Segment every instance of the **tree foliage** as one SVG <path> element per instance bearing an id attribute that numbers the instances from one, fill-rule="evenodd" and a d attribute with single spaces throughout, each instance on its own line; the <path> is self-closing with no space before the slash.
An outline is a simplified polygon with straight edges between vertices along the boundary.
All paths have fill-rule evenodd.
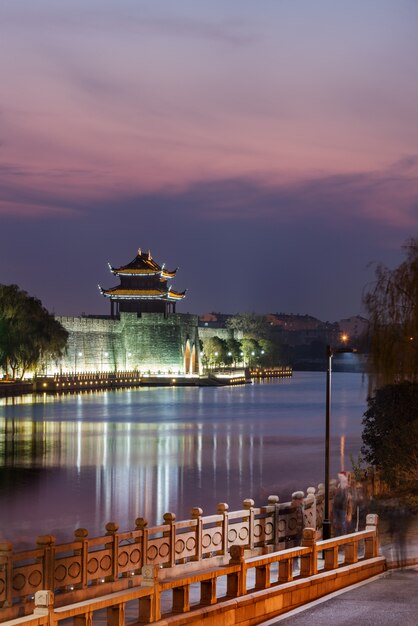
<path id="1" fill-rule="evenodd" d="M 392 271 L 382 264 L 377 265 L 376 274 L 376 281 L 373 287 L 364 297 L 364 301 L 369 317 L 370 346 L 369 367 L 372 382 L 375 387 L 405 380 L 418 381 L 418 239 L 414 238 L 405 243 L 406 260 Z"/>
<path id="2" fill-rule="evenodd" d="M 227 343 L 224 339 L 214 336 L 203 340 L 203 362 L 206 367 L 211 366 L 211 367 L 226 363 L 228 350 L 227 347 Z"/>
<path id="3" fill-rule="evenodd" d="M 365 460 L 382 471 L 383 478 L 392 488 L 408 490 L 418 495 L 418 383 L 405 381 L 397 384 L 386 385 L 377 390 L 373 397 L 368 397 L 368 410 L 364 413 L 362 438 L 364 444 L 362 450 Z"/>
<path id="4" fill-rule="evenodd" d="M 283 361 L 281 342 L 277 334 L 273 333 L 270 324 L 264 316 L 251 313 L 244 313 L 229 318 L 226 325 L 231 329 L 242 333 L 241 349 L 247 363 L 263 365 L 267 366 L 278 365 Z"/>
<path id="5" fill-rule="evenodd" d="M 269 334 L 269 326 L 267 321 L 264 316 L 251 313 L 245 313 L 233 316 L 227 320 L 227 325 L 230 329 L 242 332 L 245 338 L 251 338 L 257 340 L 261 338 L 267 338 Z"/>
<path id="6" fill-rule="evenodd" d="M 39 300 L 30 296 L 25 292 L 19 289 L 17 285 L 0 285 L 0 365 L 6 373 L 14 378 L 19 374 L 21 378 L 28 370 L 36 369 L 40 362 L 48 358 L 56 359 L 63 355 L 67 343 L 68 333 L 43 306 Z"/>

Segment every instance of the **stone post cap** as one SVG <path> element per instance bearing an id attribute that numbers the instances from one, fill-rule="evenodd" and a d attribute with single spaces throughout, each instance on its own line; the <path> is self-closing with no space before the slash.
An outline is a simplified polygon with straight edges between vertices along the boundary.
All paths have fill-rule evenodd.
<path id="1" fill-rule="evenodd" d="M 166 512 L 163 516 L 164 521 L 168 524 L 173 523 L 175 522 L 176 518 L 176 517 L 175 513 L 170 512 Z"/>
<path id="2" fill-rule="evenodd" d="M 366 519 L 366 529 L 367 527 L 368 526 L 377 526 L 378 524 L 379 516 L 376 514 L 367 514 Z"/>
<path id="3" fill-rule="evenodd" d="M 54 593 L 49 590 L 40 590 L 35 593 L 35 606 L 45 608 L 52 606 L 54 603 Z"/>
<path id="4" fill-rule="evenodd" d="M 192 518 L 197 518 L 202 516 L 203 514 L 203 509 L 199 507 L 193 507 L 191 511 Z"/>
<path id="5" fill-rule="evenodd" d="M 271 504 L 277 504 L 279 501 L 279 496 L 275 495 L 269 495 L 267 499 L 268 503 Z"/>
<path id="6" fill-rule="evenodd" d="M 244 557 L 244 546 L 238 545 L 232 545 L 230 549 L 230 563 L 233 564 L 239 563 L 243 561 Z"/>
<path id="7" fill-rule="evenodd" d="M 229 509 L 229 505 L 226 503 L 218 503 L 217 508 L 217 512 L 219 513 L 223 513 L 228 511 Z"/>
<path id="8" fill-rule="evenodd" d="M 291 496 L 292 500 L 295 499 L 302 499 L 306 496 L 305 495 L 303 491 L 294 491 Z"/>
<path id="9" fill-rule="evenodd" d="M 117 532 L 119 528 L 119 524 L 118 524 L 114 522 L 108 522 L 105 526 L 107 532 L 110 533 L 115 533 Z"/>
<path id="10" fill-rule="evenodd" d="M 315 538 L 316 534 L 316 532 L 314 528 L 305 527 L 303 530 L 303 538 L 304 540 L 307 539 L 311 540 Z"/>
<path id="11" fill-rule="evenodd" d="M 56 538 L 54 535 L 39 535 L 36 540 L 37 545 L 51 545 L 55 544 Z"/>
<path id="12" fill-rule="evenodd" d="M 148 521 L 145 518 L 141 517 L 137 517 L 135 521 L 136 528 L 139 530 L 143 529 L 148 525 Z"/>
<path id="13" fill-rule="evenodd" d="M 13 544 L 11 542 L 3 541 L 1 542 L 0 543 L 0 552 L 12 552 L 13 548 Z"/>
<path id="14" fill-rule="evenodd" d="M 249 499 L 244 499 L 243 503 L 243 507 L 246 509 L 250 509 L 255 506 L 254 505 L 255 503 L 253 499 L 247 498 Z"/>
<path id="15" fill-rule="evenodd" d="M 74 531 L 74 536 L 78 539 L 82 539 L 88 537 L 88 530 L 84 528 L 79 528 Z"/>

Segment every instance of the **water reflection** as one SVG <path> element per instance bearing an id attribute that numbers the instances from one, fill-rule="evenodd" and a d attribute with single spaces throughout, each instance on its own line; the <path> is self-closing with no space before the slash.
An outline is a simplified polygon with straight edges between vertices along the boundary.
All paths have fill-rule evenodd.
<path id="1" fill-rule="evenodd" d="M 276 493 L 286 499 L 293 490 L 323 481 L 324 388 L 322 374 L 297 374 L 285 383 L 217 389 L 148 389 L 51 397 L 24 398 L 20 401 L 4 400 L 0 406 L 0 461 L 2 467 L 0 485 L 0 527 L 3 538 L 32 546 L 37 534 L 55 533 L 60 540 L 69 539 L 76 528 L 86 526 L 91 536 L 102 534 L 106 521 L 117 521 L 122 529 L 133 528 L 137 516 L 146 517 L 150 524 L 160 523 L 165 512 L 174 511 L 179 519 L 187 518 L 192 506 L 201 506 L 206 515 L 214 512 L 218 502 L 228 502 L 231 509 L 240 508 L 243 498 L 253 497 L 259 505 L 269 493 Z M 345 437 L 345 448 L 357 455 L 366 394 L 358 374 L 336 374 L 334 378 L 332 442 L 334 471 L 340 469 L 340 437 Z"/>

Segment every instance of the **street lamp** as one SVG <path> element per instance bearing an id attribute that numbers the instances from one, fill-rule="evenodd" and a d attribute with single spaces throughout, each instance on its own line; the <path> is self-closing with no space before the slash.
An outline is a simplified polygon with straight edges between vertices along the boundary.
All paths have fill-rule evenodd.
<path id="1" fill-rule="evenodd" d="M 326 413 L 325 436 L 325 482 L 324 505 L 324 512 L 322 528 L 322 536 L 323 540 L 331 538 L 331 523 L 329 517 L 329 491 L 330 469 L 330 417 L 331 395 L 331 384 L 332 362 L 332 358 L 334 354 L 345 353 L 352 353 L 356 351 L 351 348 L 334 348 L 327 344 L 326 349 L 327 363 L 326 386 Z M 349 340 L 347 336 L 345 340 Z"/>

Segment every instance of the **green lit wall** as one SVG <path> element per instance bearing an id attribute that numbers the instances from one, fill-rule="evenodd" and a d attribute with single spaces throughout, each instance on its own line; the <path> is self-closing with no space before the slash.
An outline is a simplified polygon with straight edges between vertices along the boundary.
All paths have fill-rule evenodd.
<path id="1" fill-rule="evenodd" d="M 74 372 L 111 371 L 130 371 L 137 370 L 143 373 L 162 374 L 186 374 L 199 372 L 200 355 L 198 335 L 198 316 L 188 314 L 171 314 L 166 317 L 159 313 L 143 313 L 139 316 L 135 313 L 121 313 L 119 320 L 108 317 L 57 317 L 58 321 L 65 327 L 69 334 L 67 355 L 59 362 L 46 364 L 47 374 Z"/>

